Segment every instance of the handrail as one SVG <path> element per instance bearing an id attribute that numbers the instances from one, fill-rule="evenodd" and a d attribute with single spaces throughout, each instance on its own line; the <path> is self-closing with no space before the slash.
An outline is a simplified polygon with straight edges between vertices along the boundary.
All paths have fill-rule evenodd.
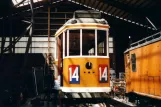
<path id="1" fill-rule="evenodd" d="M 131 47 L 137 44 L 138 45 L 140 45 L 141 42 L 147 42 L 149 38 L 153 38 L 151 40 L 154 39 L 158 38 L 157 37 L 155 38 L 154 38 L 156 35 L 160 35 L 159 37 L 161 37 L 161 33 L 161 31 L 157 33 L 142 39 L 138 41 L 131 44 L 130 43 L 130 47 Z M 149 41 L 150 41 L 150 40 L 149 40 Z"/>

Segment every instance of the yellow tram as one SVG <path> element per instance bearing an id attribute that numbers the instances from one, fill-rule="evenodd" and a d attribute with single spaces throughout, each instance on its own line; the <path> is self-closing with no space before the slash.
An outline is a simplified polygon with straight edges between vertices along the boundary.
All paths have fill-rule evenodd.
<path id="1" fill-rule="evenodd" d="M 80 93 L 87 92 L 109 92 L 111 91 L 110 86 L 110 74 L 109 53 L 108 43 L 109 35 L 109 29 L 110 27 L 105 19 L 101 19 L 101 15 L 99 12 L 93 11 L 76 11 L 73 18 L 67 21 L 55 34 L 56 41 L 55 58 L 55 63 L 57 67 L 57 70 L 55 70 L 55 81 L 60 83 L 58 87 L 63 92 L 71 93 L 76 92 Z"/>

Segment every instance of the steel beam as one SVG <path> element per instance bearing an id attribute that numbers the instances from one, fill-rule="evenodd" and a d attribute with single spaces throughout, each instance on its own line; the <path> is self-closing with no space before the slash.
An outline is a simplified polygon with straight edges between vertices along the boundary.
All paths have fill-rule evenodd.
<path id="1" fill-rule="evenodd" d="M 27 0 L 22 0 L 22 1 L 15 5 L 15 7 L 17 7 L 23 3 L 23 2 Z"/>
<path id="2" fill-rule="evenodd" d="M 2 37 L 1 48 L 1 56 L 4 52 L 4 48 L 6 37 Z"/>
<path id="3" fill-rule="evenodd" d="M 3 53 L 7 51 L 9 51 L 9 49 L 14 47 L 14 46 L 21 38 L 22 37 L 27 33 L 31 26 L 30 24 L 26 29 L 24 33 L 19 37 L 18 37 L 15 39 L 14 40 L 12 43 L 13 44 L 11 44 L 2 51 Z"/>
<path id="4" fill-rule="evenodd" d="M 100 1 L 98 1 L 98 3 L 95 8 L 97 9 L 98 7 L 102 2 Z M 87 5 L 88 5 L 88 4 L 87 3 Z M 100 8 L 100 10 L 101 10 L 101 9 Z"/>
<path id="5" fill-rule="evenodd" d="M 28 59 L 28 55 L 30 47 L 32 47 L 32 42 L 33 30 L 34 22 L 34 18 L 33 5 L 33 0 L 30 0 L 31 16 L 31 25 L 29 33 L 28 41 L 26 47 L 24 59 L 23 67 L 21 69 L 22 73 L 23 72 L 27 64 Z M 30 53 L 32 53 L 32 49 L 31 48 Z"/>
<path id="6" fill-rule="evenodd" d="M 10 22 L 10 31 L 9 29 L 10 33 L 10 37 L 9 41 L 11 42 L 9 42 L 11 46 L 12 42 L 12 16 L 9 18 Z M 9 50 L 9 53 L 12 53 L 12 46 Z M 14 47 L 13 46 L 13 48 L 14 48 Z"/>
<path id="7" fill-rule="evenodd" d="M 7 37 L 3 36 L 6 34 L 4 34 L 5 30 L 4 32 L 5 25 L 4 27 L 5 23 L 5 19 L 3 19 L 2 22 L 2 36 L 1 49 L 1 54 L 3 54 L 3 51 L 5 43 L 5 38 Z"/>
<path id="8" fill-rule="evenodd" d="M 150 24 L 154 27 L 155 30 L 158 30 L 156 27 L 148 17 L 146 17 L 146 18 Z"/>
<path id="9" fill-rule="evenodd" d="M 34 22 L 34 18 L 33 5 L 33 0 L 30 0 L 30 4 L 31 12 L 31 28 L 30 28 L 28 42 L 26 48 L 25 54 L 27 54 L 29 51 L 31 45 L 33 33 Z"/>

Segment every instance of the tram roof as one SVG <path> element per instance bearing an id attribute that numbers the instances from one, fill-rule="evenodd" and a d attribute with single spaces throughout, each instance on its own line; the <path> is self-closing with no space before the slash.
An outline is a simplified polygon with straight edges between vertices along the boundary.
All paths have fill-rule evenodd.
<path id="1" fill-rule="evenodd" d="M 56 34 L 55 32 L 55 37 L 58 36 L 63 32 L 68 29 L 74 29 L 72 30 L 77 29 L 98 29 L 107 30 L 111 27 L 107 24 L 95 23 L 80 23 L 72 24 L 69 22 L 73 19 L 69 20 L 66 24 L 63 25 L 65 26 L 63 26 L 57 30 Z"/>

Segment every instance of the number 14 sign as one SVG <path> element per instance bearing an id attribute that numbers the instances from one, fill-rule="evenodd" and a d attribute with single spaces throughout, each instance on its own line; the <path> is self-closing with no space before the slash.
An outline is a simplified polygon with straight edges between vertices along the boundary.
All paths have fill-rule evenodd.
<path id="1" fill-rule="evenodd" d="M 108 66 L 106 65 L 99 65 L 98 69 L 99 71 L 99 82 L 104 83 L 108 82 Z"/>
<path id="2" fill-rule="evenodd" d="M 78 65 L 69 65 L 68 70 L 69 83 L 72 84 L 79 84 L 80 82 L 80 66 Z"/>

